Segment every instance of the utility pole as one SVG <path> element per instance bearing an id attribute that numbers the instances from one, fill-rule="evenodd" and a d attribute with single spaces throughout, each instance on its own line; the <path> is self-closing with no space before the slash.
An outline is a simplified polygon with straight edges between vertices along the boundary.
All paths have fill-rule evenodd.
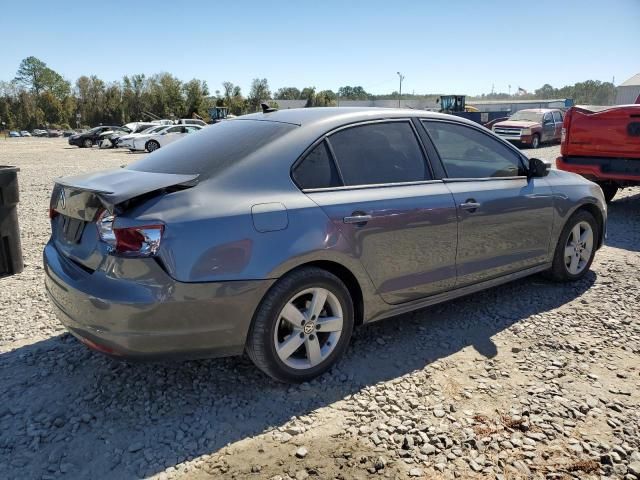
<path id="1" fill-rule="evenodd" d="M 398 71 L 397 74 L 399 77 L 399 84 L 400 82 L 399 88 L 398 107 L 399 109 L 401 105 L 402 86 L 402 83 L 405 77 Z"/>

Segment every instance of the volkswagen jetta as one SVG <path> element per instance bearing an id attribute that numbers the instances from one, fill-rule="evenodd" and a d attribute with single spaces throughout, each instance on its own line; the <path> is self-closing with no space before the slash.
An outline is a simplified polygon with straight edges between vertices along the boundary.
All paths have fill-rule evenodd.
<path id="1" fill-rule="evenodd" d="M 210 126 L 121 169 L 57 179 L 51 198 L 51 238 L 44 250 L 47 290 L 62 322 L 83 344 L 119 358 L 189 358 L 240 354 L 245 350 L 258 367 L 279 381 L 306 381 L 329 369 L 345 351 L 355 326 L 465 295 L 541 271 L 558 281 L 575 281 L 586 274 L 606 232 L 606 207 L 600 187 L 579 176 L 549 168 L 539 159 L 527 159 L 518 149 L 476 124 L 453 116 L 418 111 L 383 109 L 318 108 L 256 113 Z"/>

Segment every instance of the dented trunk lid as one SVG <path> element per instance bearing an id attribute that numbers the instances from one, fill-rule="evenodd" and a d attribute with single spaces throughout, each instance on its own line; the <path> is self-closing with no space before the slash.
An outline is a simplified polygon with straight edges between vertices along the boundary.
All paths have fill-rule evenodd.
<path id="1" fill-rule="evenodd" d="M 51 214 L 52 240 L 61 253 L 84 269 L 91 271 L 95 270 L 108 252 L 107 245 L 101 242 L 95 224 L 96 220 L 103 210 L 118 214 L 123 213 L 130 202 L 147 196 L 166 193 L 170 191 L 192 187 L 197 184 L 198 175 L 145 172 L 125 169 L 117 169 L 108 171 L 56 179 L 50 203 Z"/>

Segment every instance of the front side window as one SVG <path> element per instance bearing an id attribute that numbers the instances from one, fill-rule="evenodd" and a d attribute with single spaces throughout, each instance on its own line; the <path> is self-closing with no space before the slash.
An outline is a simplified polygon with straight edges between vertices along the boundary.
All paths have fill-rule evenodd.
<path id="1" fill-rule="evenodd" d="M 482 178 L 522 176 L 526 174 L 520 158 L 516 153 L 496 139 L 489 135 L 471 127 L 444 122 L 438 122 L 422 121 L 438 152 L 446 171 L 448 178 Z"/>
<path id="2" fill-rule="evenodd" d="M 406 121 L 399 122 L 387 122 L 367 124 L 347 128 L 330 135 L 329 140 L 334 152 L 338 166 L 345 184 L 349 186 L 421 181 L 431 179 L 421 149 L 410 122 Z"/>
<path id="3" fill-rule="evenodd" d="M 342 185 L 340 178 L 334 163 L 329 153 L 325 142 L 323 141 L 312 150 L 293 170 L 293 177 L 295 182 L 301 189 L 324 188 L 336 187 Z"/>
<path id="4" fill-rule="evenodd" d="M 552 123 L 554 122 L 551 113 L 546 113 L 544 116 L 544 122 L 545 124 Z"/>

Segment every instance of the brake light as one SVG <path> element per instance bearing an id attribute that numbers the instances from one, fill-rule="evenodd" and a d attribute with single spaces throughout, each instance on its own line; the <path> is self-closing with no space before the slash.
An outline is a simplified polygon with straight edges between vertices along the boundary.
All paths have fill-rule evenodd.
<path id="1" fill-rule="evenodd" d="M 58 213 L 54 208 L 49 208 L 49 212 L 48 213 L 49 219 L 53 220 L 55 218 L 59 215 L 59 211 Z"/>
<path id="2" fill-rule="evenodd" d="M 159 248 L 164 229 L 164 225 L 158 224 L 117 228 L 112 227 L 116 217 L 105 210 L 99 215 L 96 225 L 100 239 L 111 246 L 112 251 L 128 256 L 150 256 L 156 254 Z"/>
<path id="3" fill-rule="evenodd" d="M 119 229 L 114 229 L 116 240 L 116 252 L 123 253 L 134 254 L 138 256 L 145 256 L 154 255 L 159 248 L 164 228 L 164 225 L 151 225 L 142 227 L 131 227 Z"/>

